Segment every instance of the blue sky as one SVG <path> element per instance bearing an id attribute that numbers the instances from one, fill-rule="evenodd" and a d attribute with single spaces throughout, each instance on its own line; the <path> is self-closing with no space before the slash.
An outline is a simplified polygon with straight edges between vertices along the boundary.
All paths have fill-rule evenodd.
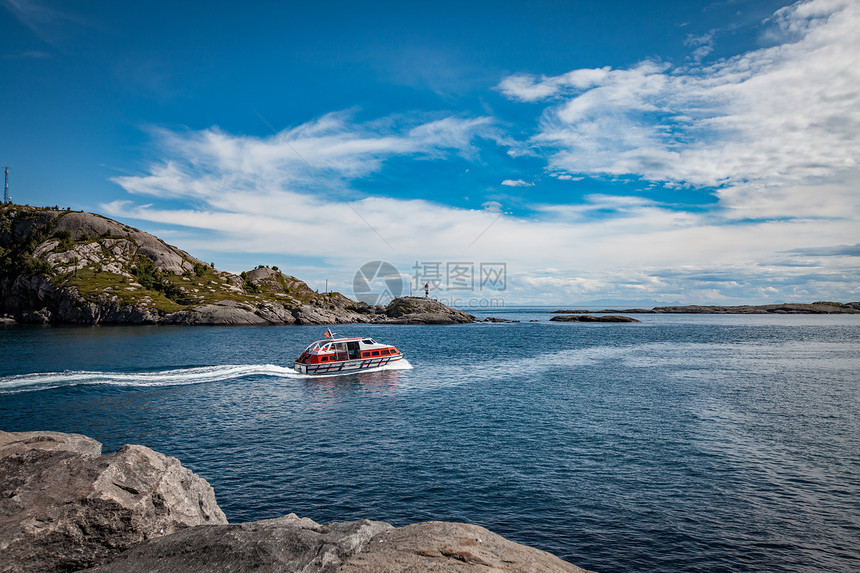
<path id="1" fill-rule="evenodd" d="M 155 234 L 220 268 L 236 272 L 261 264 L 275 265 L 321 289 L 326 284 L 351 296 L 354 274 L 365 261 L 388 260 L 405 274 L 462 263 L 478 272 L 474 291 L 455 290 L 444 275 L 433 294 L 461 305 L 490 299 L 511 304 L 692 303 L 717 304 L 860 299 L 860 142 L 860 6 L 852 0 L 679 2 L 315 2 L 258 2 L 243 6 L 221 2 L 52 2 L 45 0 L 0 0 L 3 125 L 0 129 L 0 161 L 11 166 L 11 192 L 15 202 L 69 207 L 102 213 Z M 506 263 L 505 289 L 479 289 L 481 264 Z"/>

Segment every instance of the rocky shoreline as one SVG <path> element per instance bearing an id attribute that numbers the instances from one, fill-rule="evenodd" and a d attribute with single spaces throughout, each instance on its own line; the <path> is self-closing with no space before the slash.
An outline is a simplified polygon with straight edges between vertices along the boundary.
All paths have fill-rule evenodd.
<path id="1" fill-rule="evenodd" d="M 297 278 L 283 273 L 276 267 L 259 267 L 237 275 L 222 271 L 151 235 L 97 214 L 6 204 L 0 204 L 0 324 L 29 323 L 45 324 L 120 325 L 157 324 L 202 325 L 270 325 L 360 323 L 413 324 L 453 324 L 473 322 L 474 317 L 433 300 L 410 297 L 397 298 L 386 306 L 374 306 L 352 300 L 337 292 L 319 293 Z"/>
<path id="2" fill-rule="evenodd" d="M 179 461 L 140 445 L 127 445 L 112 454 L 102 455 L 100 443 L 86 436 L 53 432 L 0 432 L 0 571 L 11 573 L 90 571 L 94 573 L 166 573 L 217 572 L 391 573 L 431 571 L 441 573 L 489 571 L 510 572 L 581 573 L 585 571 L 544 551 L 511 542 L 481 527 L 465 523 L 425 522 L 401 527 L 370 520 L 321 524 L 292 514 L 279 518 L 239 524 L 228 523 L 208 482 L 182 466 Z"/>

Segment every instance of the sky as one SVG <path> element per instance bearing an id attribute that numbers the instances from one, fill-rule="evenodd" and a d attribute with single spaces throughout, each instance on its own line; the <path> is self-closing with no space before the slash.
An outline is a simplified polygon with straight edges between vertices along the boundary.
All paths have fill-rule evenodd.
<path id="1" fill-rule="evenodd" d="M 0 0 L 0 163 L 10 166 L 10 194 L 16 203 L 68 207 L 102 214 L 149 232 L 224 270 L 235 272 L 273 265 L 321 290 L 327 287 L 355 298 L 358 273 L 374 282 L 374 261 L 387 261 L 403 275 L 402 291 L 422 293 L 427 282 L 438 299 L 456 306 L 726 304 L 860 300 L 860 3 L 855 0 L 590 1 L 470 2 L 151 2 Z"/>

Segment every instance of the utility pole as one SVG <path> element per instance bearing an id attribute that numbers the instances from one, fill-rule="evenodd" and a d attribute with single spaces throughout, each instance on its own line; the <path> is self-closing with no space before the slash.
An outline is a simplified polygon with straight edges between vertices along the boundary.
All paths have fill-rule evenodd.
<path id="1" fill-rule="evenodd" d="M 11 203 L 11 198 L 9 194 L 9 167 L 5 166 L 4 172 L 5 176 L 4 200 L 4 203 Z"/>

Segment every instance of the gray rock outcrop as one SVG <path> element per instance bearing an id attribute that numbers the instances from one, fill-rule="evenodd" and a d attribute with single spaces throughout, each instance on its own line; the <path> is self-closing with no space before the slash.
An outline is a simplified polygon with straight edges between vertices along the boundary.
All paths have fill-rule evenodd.
<path id="1" fill-rule="evenodd" d="M 101 456 L 101 443 L 83 436 L 50 432 L 32 432 L 10 433 L 0 431 L 0 571 L 12 573 L 56 571 L 73 571 L 95 565 L 149 538 L 169 534 L 194 525 L 226 523 L 226 518 L 216 503 L 213 490 L 207 482 L 182 466 L 175 458 L 168 457 L 142 446 L 128 445 L 111 454 Z"/>
<path id="2" fill-rule="evenodd" d="M 423 522 L 389 530 L 374 537 L 364 550 L 356 554 L 338 569 L 338 573 L 396 573 L 415 572 L 438 573 L 469 573 L 500 572 L 521 573 L 529 572 L 542 573 L 585 573 L 585 571 L 546 552 L 510 541 L 482 527 L 470 524 L 445 522 Z"/>
<path id="3" fill-rule="evenodd" d="M 482 527 L 466 523 L 426 522 L 395 528 L 385 522 L 361 521 L 320 525 L 309 519 L 289 515 L 282 518 L 242 524 L 201 527 L 146 541 L 102 566 L 88 570 L 87 573 L 124 573 L 130 571 L 153 573 L 267 573 L 290 572 L 315 573 L 405 573 L 409 572 L 462 573 L 506 572 L 515 573 L 585 573 L 585 571 L 546 552 L 507 540 Z"/>
<path id="4" fill-rule="evenodd" d="M 375 535 L 393 528 L 390 524 L 368 520 L 321 525 L 309 519 L 291 514 L 285 517 L 242 524 L 220 525 L 189 529 L 169 536 L 151 539 L 124 553 L 105 565 L 89 570 L 88 573 L 125 573 L 129 571 L 144 571 L 149 573 L 233 572 L 275 573 L 279 572 L 334 573 L 350 557 L 363 550 Z"/>
<path id="5" fill-rule="evenodd" d="M 163 271 L 179 275 L 187 271 L 193 271 L 194 265 L 202 262 L 183 251 L 166 243 L 154 236 L 100 215 L 80 212 L 68 212 L 54 211 L 57 215 L 56 223 L 53 228 L 54 233 L 68 231 L 74 240 L 80 240 L 86 238 L 111 237 L 110 241 L 105 242 L 104 246 L 115 255 L 123 254 L 128 255 L 134 254 L 147 256 L 154 262 L 156 267 Z"/>
<path id="6" fill-rule="evenodd" d="M 402 297 L 393 300 L 387 307 L 385 312 L 388 318 L 386 322 L 398 324 L 458 324 L 475 322 L 475 317 L 464 312 L 449 307 L 433 299 L 414 297 Z"/>

